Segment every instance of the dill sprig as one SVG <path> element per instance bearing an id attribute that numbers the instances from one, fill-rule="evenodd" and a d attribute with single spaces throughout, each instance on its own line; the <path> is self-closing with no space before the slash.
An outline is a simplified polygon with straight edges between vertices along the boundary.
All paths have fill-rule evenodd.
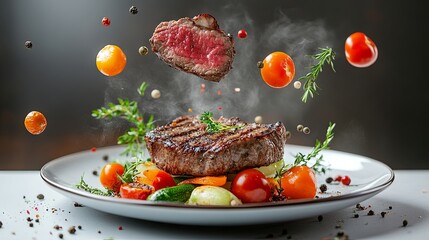
<path id="1" fill-rule="evenodd" d="M 303 87 L 304 91 L 304 93 L 302 97 L 302 101 L 305 103 L 307 102 L 309 95 L 312 99 L 319 88 L 315 81 L 316 81 L 317 78 L 319 74 L 323 70 L 322 68 L 325 63 L 329 64 L 334 72 L 335 72 L 333 61 L 335 60 L 335 53 L 332 49 L 328 47 L 324 48 L 319 48 L 320 52 L 314 55 L 309 56 L 318 62 L 315 65 L 311 66 L 310 70 L 309 74 L 308 72 L 305 76 L 299 78 L 299 80 L 305 80 Z"/>
<path id="2" fill-rule="evenodd" d="M 82 175 L 79 183 L 75 185 L 77 187 L 75 188 L 81 189 L 87 192 L 98 195 L 105 196 L 113 196 L 114 194 L 112 190 L 106 189 L 106 191 L 104 191 L 100 189 L 89 186 L 84 180 L 84 179 L 83 175 Z"/>
<path id="3" fill-rule="evenodd" d="M 122 155 L 130 156 L 135 157 L 139 159 L 143 152 L 144 141 L 144 137 L 146 133 L 154 128 L 153 115 L 150 115 L 149 119 L 145 122 L 142 114 L 139 110 L 138 105 L 136 101 L 132 101 L 125 99 L 118 98 L 118 104 L 108 103 L 107 107 L 103 107 L 96 109 L 92 111 L 92 116 L 98 119 L 107 119 L 111 120 L 113 117 L 117 117 L 128 120 L 131 123 L 135 125 L 135 127 L 130 127 L 123 135 L 119 136 L 117 140 L 117 144 L 128 144 Z M 142 97 L 147 87 L 147 85 L 144 81 L 138 90 L 139 93 Z"/>
<path id="4" fill-rule="evenodd" d="M 215 121 L 212 116 L 214 114 L 211 112 L 203 112 L 205 113 L 201 114 L 200 119 L 201 122 L 207 124 L 207 132 L 214 133 L 226 130 L 241 128 L 244 126 L 240 125 L 226 125 Z"/>

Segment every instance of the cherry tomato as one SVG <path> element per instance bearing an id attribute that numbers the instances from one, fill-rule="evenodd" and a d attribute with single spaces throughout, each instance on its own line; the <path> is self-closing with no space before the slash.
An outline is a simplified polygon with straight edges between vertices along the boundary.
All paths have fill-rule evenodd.
<path id="1" fill-rule="evenodd" d="M 273 52 L 266 57 L 263 61 L 263 66 L 260 71 L 261 71 L 261 75 L 264 81 L 270 86 L 274 88 L 282 88 L 286 86 L 293 80 L 295 73 L 295 68 L 293 60 L 290 56 L 283 52 Z"/>
<path id="2" fill-rule="evenodd" d="M 231 184 L 231 192 L 236 196 L 244 203 L 249 203 L 268 202 L 272 196 L 271 186 L 269 182 L 263 173 L 255 169 L 247 169 L 238 173 L 234 178 Z"/>
<path id="3" fill-rule="evenodd" d="M 239 38 L 246 38 L 247 36 L 247 31 L 245 30 L 239 30 L 237 35 L 238 35 Z"/>
<path id="4" fill-rule="evenodd" d="M 122 176 L 124 172 L 124 166 L 118 163 L 107 163 L 102 169 L 100 173 L 100 182 L 102 186 L 115 192 L 119 192 L 120 187 L 122 183 L 122 182 L 118 176 Z"/>
<path id="5" fill-rule="evenodd" d="M 106 45 L 106 46 L 102 48 L 99 52 L 96 57 L 96 65 L 98 70 L 103 74 L 107 76 L 114 76 L 122 72 L 126 65 L 127 61 L 126 55 L 124 53 L 121 48 L 115 45 Z"/>
<path id="6" fill-rule="evenodd" d="M 294 166 L 281 176 L 281 187 L 283 188 L 282 195 L 289 199 L 311 199 L 315 197 L 317 189 L 316 177 L 314 171 L 310 168 L 306 166 Z"/>
<path id="7" fill-rule="evenodd" d="M 119 193 L 122 198 L 137 199 L 142 200 L 146 200 L 148 196 L 154 192 L 155 191 L 154 187 L 153 187 L 149 185 L 137 183 L 133 182 L 134 183 L 126 183 L 121 185 Z"/>
<path id="8" fill-rule="evenodd" d="M 376 46 L 374 42 L 362 32 L 355 32 L 349 36 L 346 40 L 345 45 L 345 53 L 347 61 L 352 65 L 356 67 L 362 68 L 367 67 L 373 64 L 377 59 L 378 55 L 378 51 Z"/>
<path id="9" fill-rule="evenodd" d="M 34 135 L 37 135 L 43 132 L 45 129 L 47 125 L 47 121 L 45 117 L 41 112 L 36 111 L 32 111 L 26 115 L 24 122 L 24 125 L 28 132 L 29 132 Z"/>
<path id="10" fill-rule="evenodd" d="M 341 179 L 342 184 L 346 185 L 350 185 L 351 181 L 350 177 L 346 175 L 347 176 L 343 176 Z"/>
<path id="11" fill-rule="evenodd" d="M 144 177 L 141 177 L 137 178 L 137 181 L 143 184 L 146 184 L 152 186 L 157 190 L 168 187 L 176 186 L 176 183 L 171 175 L 166 172 L 162 170 L 154 169 L 148 169 L 143 172 Z"/>

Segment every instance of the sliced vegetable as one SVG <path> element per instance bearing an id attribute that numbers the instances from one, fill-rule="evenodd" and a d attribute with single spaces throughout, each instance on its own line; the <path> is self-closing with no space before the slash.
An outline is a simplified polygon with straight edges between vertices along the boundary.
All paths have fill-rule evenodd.
<path id="1" fill-rule="evenodd" d="M 241 200 L 237 198 L 234 194 L 227 190 L 221 187 L 215 186 L 198 186 L 193 190 L 189 199 L 187 202 L 188 205 L 214 205 L 229 206 L 240 205 L 242 204 Z"/>
<path id="2" fill-rule="evenodd" d="M 177 184 L 180 184 L 178 185 L 184 184 L 188 184 L 205 185 L 218 186 L 222 186 L 226 184 L 227 180 L 227 176 L 225 175 L 223 176 L 210 176 L 198 177 L 186 179 Z"/>
<path id="3" fill-rule="evenodd" d="M 153 187 L 149 185 L 137 183 L 133 182 L 134 183 L 126 183 L 121 185 L 120 188 L 120 196 L 123 198 L 133 199 L 146 200 L 148 196 L 154 192 L 155 191 L 154 187 Z"/>
<path id="4" fill-rule="evenodd" d="M 287 171 L 282 175 L 280 181 L 282 190 L 282 195 L 288 199 L 311 199 L 315 197 L 317 190 L 317 185 L 316 180 L 315 173 L 310 167 L 306 166 L 294 166 Z"/>
<path id="5" fill-rule="evenodd" d="M 238 173 L 231 183 L 231 192 L 240 199 L 243 203 L 247 203 L 268 202 L 272 196 L 271 187 L 267 179 L 263 173 L 255 169 L 247 169 Z"/>
<path id="6" fill-rule="evenodd" d="M 181 185 L 164 188 L 156 191 L 147 198 L 147 200 L 154 201 L 162 201 L 177 202 L 181 202 L 185 203 L 190 197 L 192 192 L 195 188 L 195 186 L 191 184 L 183 184 Z"/>
<path id="7" fill-rule="evenodd" d="M 143 172 L 143 176 L 136 177 L 137 181 L 140 183 L 149 185 L 153 186 L 156 190 L 162 189 L 168 187 L 176 186 L 176 183 L 171 175 L 166 172 L 162 170 L 156 169 L 148 169 Z"/>
<path id="8" fill-rule="evenodd" d="M 124 166 L 118 163 L 107 163 L 102 169 L 99 176 L 100 182 L 102 186 L 116 193 L 119 192 L 122 182 L 120 178 L 124 172 Z"/>

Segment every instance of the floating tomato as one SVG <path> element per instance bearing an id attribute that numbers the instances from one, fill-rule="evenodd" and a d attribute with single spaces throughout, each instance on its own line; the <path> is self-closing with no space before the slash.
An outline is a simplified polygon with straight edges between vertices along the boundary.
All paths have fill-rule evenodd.
<path id="1" fill-rule="evenodd" d="M 293 80 L 295 73 L 295 68 L 294 63 L 291 57 L 287 54 L 283 52 L 273 52 L 266 57 L 263 61 L 262 67 L 260 71 L 263 79 L 268 85 L 274 88 L 282 88 L 286 86 Z"/>
<path id="2" fill-rule="evenodd" d="M 346 40 L 345 45 L 345 53 L 347 61 L 352 65 L 356 67 L 362 68 L 367 67 L 373 64 L 377 60 L 378 54 L 378 50 L 374 42 L 367 36 L 361 32 L 355 32 L 349 36 Z"/>

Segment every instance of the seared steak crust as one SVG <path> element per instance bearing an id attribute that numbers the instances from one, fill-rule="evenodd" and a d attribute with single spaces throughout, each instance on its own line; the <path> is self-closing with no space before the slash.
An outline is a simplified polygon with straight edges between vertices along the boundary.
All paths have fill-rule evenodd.
<path id="1" fill-rule="evenodd" d="M 233 58 L 235 53 L 233 39 L 225 34 L 219 27 L 215 18 L 208 14 L 201 14 L 192 18 L 185 17 L 175 21 L 161 22 L 155 29 L 152 37 L 149 39 L 153 52 L 157 54 L 160 59 L 172 67 L 186 72 L 194 74 L 204 79 L 218 82 L 227 74 L 232 67 Z"/>
<path id="2" fill-rule="evenodd" d="M 206 131 L 206 124 L 200 122 L 199 116 L 181 116 L 166 125 L 158 127 L 147 134 L 145 138 L 148 150 L 154 163 L 161 169 L 175 175 L 209 176 L 220 175 L 231 173 L 235 173 L 248 168 L 266 166 L 282 159 L 286 140 L 286 131 L 284 125 L 280 122 L 273 124 L 266 124 L 246 123 L 237 118 L 225 118 L 221 117 L 218 121 L 227 125 L 241 125 L 244 127 L 233 130 L 228 130 L 215 133 L 210 133 Z"/>

